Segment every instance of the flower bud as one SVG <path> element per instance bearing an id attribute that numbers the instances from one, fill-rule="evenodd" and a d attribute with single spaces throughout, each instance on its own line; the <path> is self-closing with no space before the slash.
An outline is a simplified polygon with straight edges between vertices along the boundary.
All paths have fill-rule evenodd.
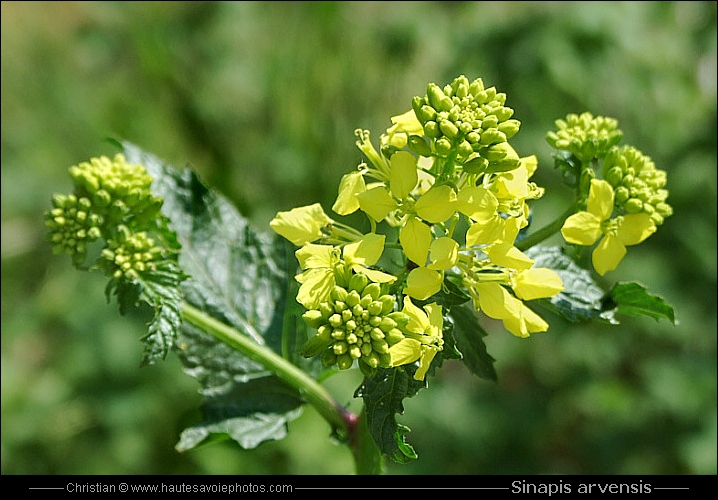
<path id="1" fill-rule="evenodd" d="M 361 296 L 364 289 L 369 283 L 369 278 L 364 274 L 361 273 L 357 274 L 353 274 L 349 282 L 349 289 L 358 292 Z"/>
<path id="2" fill-rule="evenodd" d="M 444 135 L 450 139 L 454 139 L 459 133 L 459 131 L 455 124 L 448 120 L 442 120 L 439 124 L 439 128 Z"/>
<path id="3" fill-rule="evenodd" d="M 452 149 L 451 142 L 443 137 L 435 141 L 435 148 L 438 155 L 444 157 L 448 156 Z"/>

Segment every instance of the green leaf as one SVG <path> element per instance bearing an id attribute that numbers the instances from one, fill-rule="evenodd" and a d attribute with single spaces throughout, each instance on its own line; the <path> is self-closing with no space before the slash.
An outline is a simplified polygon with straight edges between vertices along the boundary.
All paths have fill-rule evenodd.
<path id="1" fill-rule="evenodd" d="M 667 318 L 672 324 L 676 324 L 673 308 L 668 304 L 659 296 L 649 294 L 644 286 L 638 283 L 631 282 L 629 283 L 616 283 L 607 296 L 606 306 L 610 306 L 612 302 L 617 307 L 617 312 L 635 316 L 646 316 L 653 317 L 657 321 L 661 318 Z"/>
<path id="2" fill-rule="evenodd" d="M 178 170 L 131 144 L 124 143 L 124 154 L 129 162 L 142 164 L 154 178 L 151 188 L 155 195 L 163 198 L 162 212 L 168 217 L 182 247 L 178 265 L 190 277 L 181 284 L 186 302 L 243 333 L 255 341 L 282 355 L 284 324 L 294 324 L 297 318 L 285 318 L 287 293 L 297 265 L 285 242 L 275 235 L 255 232 L 227 199 L 205 186 L 191 169 Z M 286 434 L 286 425 L 300 414 L 304 402 L 299 393 L 272 375 L 260 365 L 204 332 L 185 323 L 175 349 L 187 373 L 199 380 L 205 400 L 203 411 L 205 419 L 185 432 L 177 448 L 189 449 L 216 433 L 226 433 L 243 447 L 254 447 L 266 440 L 283 438 Z"/>
<path id="3" fill-rule="evenodd" d="M 427 386 L 426 381 L 418 381 L 413 379 L 413 374 L 417 368 L 411 365 L 386 369 L 379 369 L 373 377 L 366 377 L 355 393 L 355 397 L 363 397 L 366 415 L 366 422 L 370 433 L 382 454 L 399 463 L 406 463 L 418 457 L 412 446 L 406 442 L 405 438 L 410 429 L 403 425 L 397 423 L 395 415 L 404 413 L 403 400 L 408 397 L 412 397 L 421 389 Z"/>
<path id="4" fill-rule="evenodd" d="M 472 374 L 480 378 L 493 381 L 497 381 L 497 376 L 494 365 L 494 359 L 488 353 L 485 345 L 483 339 L 487 334 L 479 324 L 477 316 L 473 310 L 464 306 L 452 308 L 449 315 L 453 320 L 455 326 L 453 333 L 457 348 L 462 354 L 462 360 Z"/>
<path id="5" fill-rule="evenodd" d="M 148 304 L 154 310 L 154 316 L 148 326 L 148 334 L 143 337 L 144 351 L 141 366 L 150 365 L 165 358 L 167 354 L 172 348 L 180 334 L 182 323 L 180 311 L 183 301 L 183 295 L 181 289 L 181 282 L 187 277 L 180 269 L 177 263 L 170 259 L 156 262 L 154 269 L 142 272 L 136 280 L 130 281 L 126 279 L 110 279 L 105 291 L 108 301 L 115 293 L 119 306 L 120 314 L 124 315 L 142 303 Z"/>
<path id="6" fill-rule="evenodd" d="M 165 357 L 167 353 L 173 346 L 179 335 L 182 322 L 180 309 L 183 302 L 183 296 L 181 290 L 181 282 L 185 277 L 176 263 L 171 261 L 163 261 L 157 265 L 157 269 L 141 274 L 142 298 L 154 307 L 154 316 L 148 328 L 148 333 L 143 339 L 145 346 L 143 364 L 151 364 Z"/>
<path id="7" fill-rule="evenodd" d="M 605 320 L 615 324 L 619 322 L 614 317 L 614 312 L 611 308 L 607 308 L 603 300 L 605 291 L 596 284 L 589 271 L 580 267 L 569 257 L 565 255 L 560 247 L 549 247 L 538 245 L 528 249 L 525 253 L 535 261 L 534 267 L 544 267 L 554 270 L 561 278 L 565 289 L 555 296 L 547 300 L 538 300 L 537 303 L 542 304 L 556 312 L 572 322 L 577 322 L 597 318 Z"/>
<path id="8" fill-rule="evenodd" d="M 232 384 L 229 390 L 208 394 L 205 390 L 205 401 L 203 405 L 205 420 L 184 430 L 176 447 L 180 452 L 192 449 L 223 434 L 227 435 L 245 449 L 252 449 L 265 441 L 283 439 L 287 433 L 286 421 L 296 418 L 301 414 L 302 408 L 297 405 L 297 394 L 277 379 L 272 377 L 263 377 L 237 384 Z M 225 361 L 230 362 L 232 357 L 228 356 Z"/>

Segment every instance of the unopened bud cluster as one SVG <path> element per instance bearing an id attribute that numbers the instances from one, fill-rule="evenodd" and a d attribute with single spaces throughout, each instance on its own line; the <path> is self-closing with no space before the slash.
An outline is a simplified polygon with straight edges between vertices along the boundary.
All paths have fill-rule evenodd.
<path id="1" fill-rule="evenodd" d="M 377 283 L 370 282 L 364 274 L 353 274 L 347 288 L 335 285 L 330 293 L 330 300 L 321 302 L 318 309 L 308 310 L 301 316 L 310 327 L 317 329 L 317 334 L 305 343 L 301 350 L 302 356 L 309 357 L 320 355 L 323 366 L 336 366 L 342 370 L 350 369 L 356 359 L 363 374 L 370 375 L 379 367 L 387 368 L 392 366 L 389 348 L 404 338 L 403 328 L 409 323 L 409 316 L 402 312 L 395 311 L 395 296 L 382 293 L 381 286 Z"/>
<path id="2" fill-rule="evenodd" d="M 546 138 L 547 142 L 555 149 L 567 151 L 583 161 L 589 161 L 595 158 L 601 158 L 614 146 L 622 140 L 622 132 L 618 127 L 618 121 L 612 118 L 600 116 L 594 117 L 589 111 L 579 114 L 568 114 L 565 119 L 555 120 L 557 130 L 548 132 Z"/>
<path id="3" fill-rule="evenodd" d="M 136 280 L 143 271 L 153 269 L 156 261 L 163 260 L 163 251 L 146 232 L 130 233 L 126 226 L 119 226 L 116 236 L 107 240 L 107 246 L 102 250 L 99 265 L 104 271 L 106 275 L 116 279 L 125 278 L 129 280 Z"/>
<path id="4" fill-rule="evenodd" d="M 87 252 L 87 244 L 100 238 L 103 221 L 103 217 L 92 211 L 92 202 L 86 197 L 78 198 L 75 194 L 65 195 L 56 194 L 52 200 L 53 208 L 45 214 L 45 224 L 48 230 L 48 239 L 55 254 L 60 254 L 64 253 L 70 255 L 75 263 L 79 265 L 85 260 Z"/>
<path id="5" fill-rule="evenodd" d="M 426 96 L 413 98 L 412 106 L 417 118 L 423 127 L 425 136 L 430 139 L 430 147 L 424 141 L 410 140 L 409 146 L 422 156 L 432 156 L 447 157 L 454 154 L 459 161 L 467 159 L 475 153 L 486 162 L 491 161 L 500 161 L 506 154 L 503 149 L 494 147 L 504 143 L 519 131 L 520 121 L 511 118 L 514 112 L 511 108 L 505 106 L 506 94 L 497 92 L 495 87 L 485 88 L 482 79 L 478 78 L 472 82 L 462 75 L 442 88 L 433 83 L 428 84 Z"/>
<path id="6" fill-rule="evenodd" d="M 657 169 L 653 161 L 635 148 L 630 146 L 613 147 L 604 158 L 602 169 L 603 178 L 615 189 L 615 205 L 628 213 L 648 213 L 657 226 L 662 224 L 665 218 L 673 214 L 672 207 L 666 202 L 669 192 L 665 187 L 667 180 L 667 175 L 665 171 Z"/>
<path id="7" fill-rule="evenodd" d="M 45 214 L 45 224 L 48 230 L 47 240 L 53 245 L 53 252 L 70 254 L 75 266 L 82 266 L 88 255 L 87 244 L 103 238 L 106 243 L 95 264 L 109 276 L 118 279 L 123 277 L 132 280 L 144 271 L 151 268 L 154 261 L 161 258 L 162 251 L 147 234 L 156 226 L 163 200 L 154 196 L 150 192 L 152 177 L 142 165 L 130 165 L 121 153 L 111 159 L 104 156 L 70 167 L 69 171 L 74 183 L 74 193 L 69 195 L 54 195 L 53 200 L 53 209 Z"/>

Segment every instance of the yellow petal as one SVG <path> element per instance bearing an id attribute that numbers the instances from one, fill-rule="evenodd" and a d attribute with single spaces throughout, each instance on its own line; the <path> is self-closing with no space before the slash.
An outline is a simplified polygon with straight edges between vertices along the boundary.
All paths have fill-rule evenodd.
<path id="1" fill-rule="evenodd" d="M 623 245 L 629 246 L 638 244 L 642 242 L 656 231 L 656 226 L 649 214 L 642 213 L 636 214 L 628 214 L 623 217 L 617 232 L 617 236 Z"/>
<path id="2" fill-rule="evenodd" d="M 352 268 L 356 274 L 361 273 L 366 275 L 372 282 L 379 283 L 390 283 L 395 282 L 397 278 L 390 274 L 377 270 L 368 268 L 358 265 L 354 265 Z"/>
<path id="3" fill-rule="evenodd" d="M 374 233 L 367 233 L 362 238 L 355 242 L 344 245 L 343 253 L 345 261 L 351 265 L 358 264 L 364 266 L 370 266 L 375 264 L 382 255 L 384 248 L 385 235 L 381 235 Z"/>
<path id="4" fill-rule="evenodd" d="M 399 207 L 383 186 L 378 186 L 356 195 L 361 209 L 373 218 L 377 222 L 381 221 L 392 211 Z"/>
<path id="5" fill-rule="evenodd" d="M 270 221 L 270 227 L 277 233 L 293 243 L 294 245 L 299 246 L 315 241 L 323 237 L 322 228 L 327 225 L 333 222 L 324 212 L 320 204 L 316 203 L 311 205 L 302 207 L 298 207 L 288 211 L 282 211 L 278 212 L 275 218 Z"/>
<path id="6" fill-rule="evenodd" d="M 599 221 L 604 221 L 610 219 L 614 206 L 614 194 L 613 187 L 607 181 L 598 179 L 592 179 L 591 181 L 587 203 L 587 211 L 597 217 Z"/>
<path id="7" fill-rule="evenodd" d="M 520 158 L 521 166 L 526 169 L 527 174 L 529 178 L 533 175 L 537 168 L 538 161 L 536 155 L 531 155 L 526 157 Z"/>
<path id="8" fill-rule="evenodd" d="M 415 333 L 422 334 L 432 326 L 427 315 L 422 309 L 413 304 L 409 296 L 405 296 L 402 311 L 409 316 L 410 320 L 406 327 L 407 331 Z"/>
<path id="9" fill-rule="evenodd" d="M 426 310 L 429 322 L 435 329 L 437 329 L 439 334 L 441 334 L 443 327 L 443 323 L 442 306 L 435 303 L 431 303 L 424 306 L 425 311 Z"/>
<path id="10" fill-rule="evenodd" d="M 402 247 L 405 253 L 410 260 L 420 266 L 423 266 L 426 262 L 432 237 L 430 228 L 425 224 L 415 217 L 411 216 L 407 219 L 405 226 L 401 230 L 399 238 Z"/>
<path id="11" fill-rule="evenodd" d="M 518 270 L 525 270 L 530 268 L 534 265 L 534 261 L 510 243 L 503 243 L 494 245 L 486 250 L 488 256 L 492 263 L 505 267 Z"/>
<path id="12" fill-rule="evenodd" d="M 314 268 L 328 268 L 333 266 L 337 262 L 338 256 L 336 247 L 329 245 L 307 244 L 295 252 L 295 256 L 299 262 L 300 266 L 303 270 Z"/>
<path id="13" fill-rule="evenodd" d="M 297 301 L 307 309 L 317 309 L 320 303 L 328 298 L 333 287 L 336 284 L 333 271 L 329 269 L 311 269 L 295 277 L 301 284 L 297 294 Z"/>
<path id="14" fill-rule="evenodd" d="M 561 230 L 562 235 L 568 243 L 578 245 L 589 246 L 594 244 L 602 234 L 601 226 L 601 222 L 596 215 L 585 211 L 581 211 L 567 218 Z"/>
<path id="15" fill-rule="evenodd" d="M 495 195 L 486 188 L 478 186 L 471 186 L 463 188 L 459 191 L 457 199 L 457 208 L 475 222 L 482 223 L 487 223 L 498 215 L 496 213 L 499 203 Z"/>
<path id="16" fill-rule="evenodd" d="M 482 311 L 490 317 L 496 319 L 502 319 L 513 316 L 518 318 L 520 314 L 520 309 L 515 302 L 521 302 L 511 296 L 505 288 L 497 283 L 480 283 L 475 287 L 479 294 L 479 303 Z"/>
<path id="17" fill-rule="evenodd" d="M 436 293 L 441 289 L 443 278 L 441 274 L 437 271 L 431 270 L 424 267 L 419 267 L 411 271 L 407 278 L 407 286 L 404 290 L 404 293 L 418 300 L 424 300 L 430 297 Z"/>
<path id="18" fill-rule="evenodd" d="M 520 314 L 503 319 L 503 324 L 507 330 L 516 336 L 522 338 L 527 338 L 533 333 L 537 333 L 547 331 L 549 325 L 543 319 L 522 303 L 519 302 L 520 306 Z"/>
<path id="19" fill-rule="evenodd" d="M 334 212 L 340 215 L 347 215 L 352 213 L 360 208 L 359 202 L 356 195 L 367 190 L 362 172 L 356 171 L 343 176 L 340 182 L 338 190 L 338 196 L 332 208 Z"/>
<path id="20" fill-rule="evenodd" d="M 502 173 L 497 176 L 491 189 L 499 199 L 511 199 L 522 200 L 528 197 L 528 173 L 524 167 L 520 166 L 515 169 L 508 172 Z"/>
<path id="21" fill-rule="evenodd" d="M 412 109 L 402 114 L 391 117 L 392 124 L 398 125 L 398 129 L 409 134 L 418 135 L 424 135 L 423 127 L 421 123 L 418 119 L 413 109 Z"/>
<path id="22" fill-rule="evenodd" d="M 457 198 L 456 194 L 450 186 L 446 185 L 442 185 L 433 187 L 422 196 L 415 205 L 416 215 L 429 222 L 436 223 L 445 221 L 454 214 L 456 210 Z"/>
<path id="23" fill-rule="evenodd" d="M 404 338 L 389 348 L 389 353 L 391 357 L 391 362 L 392 366 L 398 366 L 414 362 L 422 355 L 422 344 L 417 340 L 409 338 Z"/>
<path id="24" fill-rule="evenodd" d="M 494 215 L 493 219 L 491 219 L 485 222 L 478 222 L 471 225 L 467 231 L 466 236 L 466 246 L 468 247 L 494 244 L 502 238 L 504 230 L 505 221 L 499 215 Z"/>
<path id="25" fill-rule="evenodd" d="M 434 270 L 444 270 L 449 269 L 456 264 L 458 257 L 458 252 L 459 246 L 457 242 L 451 238 L 447 237 L 443 237 L 437 239 L 432 242 L 429 250 L 430 258 L 430 263 L 427 267 Z"/>
<path id="26" fill-rule="evenodd" d="M 438 351 L 438 349 L 432 346 L 422 345 L 422 354 L 420 357 L 420 366 L 416 371 L 413 378 L 416 380 L 424 380 L 425 375 L 429 368 L 433 359 Z"/>
<path id="27" fill-rule="evenodd" d="M 520 272 L 515 276 L 512 288 L 518 297 L 523 300 L 531 300 L 540 298 L 553 297 L 564 289 L 560 276 L 553 270 L 546 268 L 531 268 Z"/>
<path id="28" fill-rule="evenodd" d="M 618 238 L 610 235 L 606 235 L 592 253 L 592 263 L 598 274 L 602 276 L 607 272 L 615 269 L 626 254 L 626 247 L 620 242 Z"/>
<path id="29" fill-rule="evenodd" d="M 416 161 L 415 157 L 410 153 L 406 151 L 398 151 L 390 158 L 390 189 L 392 194 L 400 199 L 406 198 L 410 192 L 414 189 L 418 181 L 418 177 Z"/>

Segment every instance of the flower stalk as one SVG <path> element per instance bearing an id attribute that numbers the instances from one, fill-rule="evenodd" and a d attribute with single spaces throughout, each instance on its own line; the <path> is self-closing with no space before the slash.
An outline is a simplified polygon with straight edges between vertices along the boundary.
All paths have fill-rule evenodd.
<path id="1" fill-rule="evenodd" d="M 202 311 L 190 305 L 185 303 L 181 310 L 183 319 L 206 332 L 262 365 L 292 387 L 298 390 L 302 395 L 319 413 L 330 425 L 335 433 L 342 438 L 351 440 L 352 435 L 356 432 L 357 417 L 337 403 L 324 387 L 303 371 L 265 346 L 260 345 L 235 329 L 211 317 Z"/>

